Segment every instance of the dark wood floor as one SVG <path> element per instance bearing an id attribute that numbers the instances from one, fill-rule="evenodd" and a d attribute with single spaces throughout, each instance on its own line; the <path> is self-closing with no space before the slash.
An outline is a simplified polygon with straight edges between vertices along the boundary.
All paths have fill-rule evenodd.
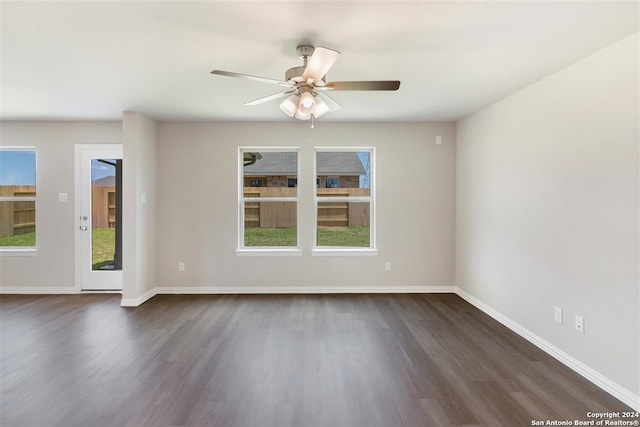
<path id="1" fill-rule="evenodd" d="M 1 346 L 0 369 L 0 426 L 409 426 L 436 425 L 531 426 L 533 420 L 585 420 L 587 411 L 621 411 L 630 409 L 454 295 L 335 295 L 157 296 L 136 309 L 119 307 L 120 295 L 0 296 Z"/>

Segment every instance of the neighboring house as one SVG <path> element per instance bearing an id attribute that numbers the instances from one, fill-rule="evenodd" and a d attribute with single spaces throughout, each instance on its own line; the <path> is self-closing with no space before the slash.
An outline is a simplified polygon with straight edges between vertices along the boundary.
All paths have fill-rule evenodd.
<path id="1" fill-rule="evenodd" d="M 262 157 L 253 164 L 244 167 L 244 187 L 297 187 L 297 152 L 261 152 Z M 366 171 L 356 152 L 319 152 L 317 156 L 317 186 L 321 188 L 359 188 L 360 176 L 366 175 Z"/>

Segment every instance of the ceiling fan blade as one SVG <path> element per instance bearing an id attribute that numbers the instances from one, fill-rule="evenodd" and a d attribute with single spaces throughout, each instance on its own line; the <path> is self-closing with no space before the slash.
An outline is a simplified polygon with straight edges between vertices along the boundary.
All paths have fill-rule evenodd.
<path id="1" fill-rule="evenodd" d="M 295 89 L 291 91 L 283 92 L 259 98 L 255 100 L 247 102 L 244 103 L 245 106 L 254 106 L 291 95 L 291 94 L 295 93 Z"/>
<path id="2" fill-rule="evenodd" d="M 311 78 L 316 81 L 321 81 L 328 71 L 334 64 L 340 56 L 340 52 L 331 49 L 320 47 L 316 47 L 303 73 L 304 80 Z"/>
<path id="3" fill-rule="evenodd" d="M 295 86 L 287 82 L 261 77 L 244 74 L 226 71 L 220 70 L 214 70 L 210 72 L 213 74 L 225 76 L 240 78 L 254 81 L 275 84 L 288 87 L 293 87 Z"/>
<path id="4" fill-rule="evenodd" d="M 321 89 L 337 91 L 352 91 L 373 90 L 396 91 L 400 86 L 400 81 L 396 80 L 390 80 L 388 81 L 354 81 L 332 82 L 327 83 L 325 86 L 315 88 L 317 89 Z"/>
<path id="5" fill-rule="evenodd" d="M 326 102 L 328 106 L 330 111 L 336 111 L 342 109 L 342 105 L 340 104 L 327 94 L 324 92 L 317 92 L 318 96 L 324 100 Z"/>

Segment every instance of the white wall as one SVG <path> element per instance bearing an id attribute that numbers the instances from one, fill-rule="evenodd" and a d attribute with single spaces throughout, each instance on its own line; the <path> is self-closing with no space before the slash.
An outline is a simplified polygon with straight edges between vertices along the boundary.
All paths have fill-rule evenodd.
<path id="1" fill-rule="evenodd" d="M 331 123 L 318 121 L 312 130 L 307 122 L 275 123 L 217 123 L 163 122 L 159 124 L 158 147 L 158 207 L 157 264 L 158 286 L 171 288 L 228 287 L 343 287 L 453 286 L 454 276 L 455 133 L 453 124 L 379 123 Z M 314 240 L 312 191 L 316 184 L 313 175 L 313 146 L 374 146 L 377 151 L 377 237 L 379 257 L 317 257 L 309 254 Z M 301 166 L 299 186 L 302 192 L 299 225 L 304 232 L 300 242 L 305 254 L 301 257 L 240 257 L 235 254 L 237 239 L 237 166 L 238 146 L 300 146 Z M 392 261 L 393 271 L 384 272 L 384 261 Z M 185 262 L 186 272 L 177 272 L 178 261 Z M 443 135 L 443 145 L 435 145 L 435 135 Z"/>
<path id="2" fill-rule="evenodd" d="M 5 146 L 34 146 L 37 150 L 37 178 L 36 235 L 38 252 L 37 256 L 12 256 L 0 255 L 0 285 L 5 291 L 27 288 L 42 288 L 41 291 L 57 292 L 74 291 L 74 144 L 120 144 L 122 141 L 121 122 L 57 122 L 39 121 L 19 122 L 5 121 L 0 123 L 0 145 Z M 65 203 L 58 202 L 58 196 L 60 192 L 68 193 L 69 201 Z"/>
<path id="3" fill-rule="evenodd" d="M 639 245 L 639 182 L 638 33 L 616 43 L 458 122 L 457 143 L 456 284 L 463 290 L 638 396 L 640 392 Z M 561 326 L 553 321 L 553 306 L 564 308 L 565 322 Z M 573 323 L 576 313 L 585 317 L 585 334 L 575 331 Z"/>
<path id="4" fill-rule="evenodd" d="M 142 302 L 140 298 L 156 286 L 156 150 L 157 128 L 156 122 L 143 115 L 135 112 L 124 112 L 123 117 L 123 278 L 123 305 L 136 305 Z"/>

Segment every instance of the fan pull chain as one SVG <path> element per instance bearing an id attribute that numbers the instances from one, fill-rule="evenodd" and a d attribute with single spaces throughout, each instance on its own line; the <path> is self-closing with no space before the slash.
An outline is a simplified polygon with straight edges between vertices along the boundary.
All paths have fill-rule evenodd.
<path id="1" fill-rule="evenodd" d="M 314 126 L 314 114 L 311 114 L 311 127 L 313 130 Z"/>

